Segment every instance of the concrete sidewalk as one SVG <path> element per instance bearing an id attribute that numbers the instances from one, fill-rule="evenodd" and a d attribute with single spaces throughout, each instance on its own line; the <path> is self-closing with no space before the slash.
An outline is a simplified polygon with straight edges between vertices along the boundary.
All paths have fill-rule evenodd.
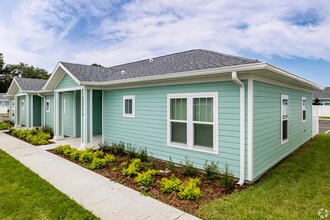
<path id="1" fill-rule="evenodd" d="M 0 149 L 6 152 L 18 160 L 27 167 L 65 194 L 102 219 L 168 219 L 177 219 L 181 220 L 186 219 L 198 219 L 198 218 L 161 202 L 150 197 L 143 196 L 138 192 L 108 179 L 102 176 L 53 154 L 48 152 L 41 148 L 29 144 L 6 134 L 0 132 Z"/>

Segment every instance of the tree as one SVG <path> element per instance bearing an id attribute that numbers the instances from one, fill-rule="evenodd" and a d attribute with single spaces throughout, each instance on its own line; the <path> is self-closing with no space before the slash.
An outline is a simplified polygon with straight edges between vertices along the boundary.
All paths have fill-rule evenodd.
<path id="1" fill-rule="evenodd" d="M 22 63 L 16 64 L 5 64 L 4 60 L 3 55 L 4 54 L 0 53 L 0 93 L 6 93 L 12 81 L 15 76 L 19 76 L 25 78 L 31 78 L 46 79 L 50 78 L 46 70 L 40 68 L 36 68 L 31 65 L 26 64 Z"/>
<path id="2" fill-rule="evenodd" d="M 94 64 L 91 64 L 91 66 L 102 67 L 102 65 L 96 63 L 92 63 Z"/>
<path id="3" fill-rule="evenodd" d="M 315 98 L 313 102 L 313 105 L 321 105 L 320 100 L 317 98 Z"/>

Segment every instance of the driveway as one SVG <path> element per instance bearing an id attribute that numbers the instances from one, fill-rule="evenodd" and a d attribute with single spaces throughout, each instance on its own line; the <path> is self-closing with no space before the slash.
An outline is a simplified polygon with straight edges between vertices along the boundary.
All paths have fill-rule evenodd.
<path id="1" fill-rule="evenodd" d="M 322 119 L 320 119 L 319 122 L 319 132 L 322 133 L 329 133 L 330 135 L 330 120 Z"/>

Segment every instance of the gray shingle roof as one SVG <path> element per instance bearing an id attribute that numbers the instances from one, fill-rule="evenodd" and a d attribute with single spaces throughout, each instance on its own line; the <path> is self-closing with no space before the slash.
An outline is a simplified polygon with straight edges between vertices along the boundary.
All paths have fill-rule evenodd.
<path id="1" fill-rule="evenodd" d="M 0 93 L 0 100 L 3 100 L 8 98 L 4 97 L 5 93 Z"/>
<path id="2" fill-rule="evenodd" d="M 42 79 L 38 79 L 26 78 L 15 77 L 16 80 L 20 88 L 25 91 L 37 91 L 41 90 L 44 85 L 46 84 L 47 80 Z"/>
<path id="3" fill-rule="evenodd" d="M 245 64 L 260 63 L 259 61 L 244 58 L 201 49 L 197 49 L 153 58 L 151 62 L 147 59 L 135 62 L 109 67 L 100 67 L 62 62 L 61 62 L 79 81 L 91 81 L 100 82 L 124 79 L 143 77 L 149 76 L 162 75 L 173 73 L 177 73 L 198 70 L 208 69 L 239 65 Z M 123 70 L 126 73 L 122 74 Z"/>
<path id="4" fill-rule="evenodd" d="M 325 87 L 325 90 L 319 91 L 314 91 L 313 94 L 313 98 L 330 98 L 330 87 Z"/>

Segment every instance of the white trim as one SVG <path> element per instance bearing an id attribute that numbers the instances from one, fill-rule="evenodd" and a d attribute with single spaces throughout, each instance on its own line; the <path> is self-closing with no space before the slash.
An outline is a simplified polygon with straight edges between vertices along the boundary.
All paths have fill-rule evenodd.
<path id="1" fill-rule="evenodd" d="M 190 150 L 208 153 L 215 154 L 219 154 L 218 131 L 218 100 L 219 92 L 201 92 L 199 93 L 181 93 L 167 94 L 167 144 L 169 147 L 182 148 L 180 149 Z M 213 148 L 211 149 L 204 147 L 198 146 L 194 146 L 193 141 L 193 112 L 193 98 L 213 98 L 213 122 L 211 123 L 213 126 Z M 187 145 L 181 143 L 171 142 L 171 122 L 174 121 L 170 119 L 170 100 L 174 98 L 183 98 L 187 99 L 187 121 L 185 121 L 187 124 Z"/>
<path id="2" fill-rule="evenodd" d="M 247 141 L 248 141 L 247 145 L 248 151 L 248 175 L 247 179 L 250 181 L 253 181 L 253 136 L 254 130 L 253 132 L 254 126 L 253 128 L 254 113 L 253 109 L 254 105 L 254 97 L 253 90 L 254 92 L 253 83 L 253 79 L 248 79 L 248 134 Z"/>
<path id="3" fill-rule="evenodd" d="M 33 97 L 34 95 L 29 96 L 31 97 L 31 106 L 30 104 L 31 108 L 31 114 L 30 112 L 31 118 L 31 127 L 30 125 L 31 128 L 34 127 L 34 122 L 33 124 L 34 120 L 33 114 L 34 110 L 33 106 L 34 108 L 33 104 L 34 100 L 33 102 Z"/>
<path id="4" fill-rule="evenodd" d="M 66 94 L 62 93 L 62 110 L 63 116 L 66 112 L 66 100 L 64 96 Z"/>
<path id="5" fill-rule="evenodd" d="M 50 108 L 51 108 L 50 104 L 50 100 L 48 99 L 47 98 L 45 105 L 45 112 L 50 112 Z M 48 106 L 48 110 L 47 107 L 47 103 L 49 103 Z"/>
<path id="6" fill-rule="evenodd" d="M 83 114 L 84 119 L 83 117 L 84 123 L 84 142 L 83 140 L 84 146 L 87 146 L 87 117 L 88 119 L 87 114 L 87 101 L 88 103 L 87 94 L 87 90 L 88 89 L 84 88 L 83 92 L 84 100 L 83 98 L 84 102 L 84 116 Z"/>
<path id="7" fill-rule="evenodd" d="M 123 96 L 123 100 L 122 98 L 123 104 L 123 117 L 129 117 L 134 118 L 135 116 L 135 95 L 126 95 L 128 96 Z M 130 113 L 125 113 L 125 104 L 126 100 L 132 100 L 132 111 L 131 115 Z"/>
<path id="8" fill-rule="evenodd" d="M 84 87 L 82 86 L 79 86 L 75 87 L 67 88 L 59 89 L 55 89 L 54 92 L 66 92 L 71 91 L 84 89 Z"/>
<path id="9" fill-rule="evenodd" d="M 280 112 L 282 113 L 280 115 L 281 119 L 280 117 L 281 127 L 281 135 L 280 133 L 281 145 L 282 145 L 288 142 L 289 136 L 289 119 L 288 121 L 289 117 L 289 99 L 288 95 L 285 95 L 281 94 L 281 102 L 280 106 L 281 108 Z M 287 99 L 287 119 L 283 119 L 283 100 L 286 99 Z M 284 121 L 287 120 L 287 139 L 283 140 L 283 121 Z"/>
<path id="10" fill-rule="evenodd" d="M 76 113 L 76 91 L 73 91 L 73 137 L 76 138 L 76 116 L 77 118 Z"/>
<path id="11" fill-rule="evenodd" d="M 104 144 L 104 90 L 102 90 L 102 107 L 101 105 L 102 111 L 102 141 Z"/>
<path id="12" fill-rule="evenodd" d="M 302 107 L 301 112 L 301 116 L 302 122 L 306 122 L 306 116 L 307 118 L 306 112 L 307 114 L 306 103 L 306 97 L 302 97 L 302 102 L 301 103 Z M 304 110 L 305 112 L 305 119 L 303 118 L 304 116 Z"/>
<path id="13" fill-rule="evenodd" d="M 90 137 L 90 142 L 89 142 L 92 146 L 93 142 L 93 107 L 92 109 L 93 105 L 93 89 L 90 89 L 90 100 L 89 104 L 90 116 L 90 135 L 89 133 Z"/>

